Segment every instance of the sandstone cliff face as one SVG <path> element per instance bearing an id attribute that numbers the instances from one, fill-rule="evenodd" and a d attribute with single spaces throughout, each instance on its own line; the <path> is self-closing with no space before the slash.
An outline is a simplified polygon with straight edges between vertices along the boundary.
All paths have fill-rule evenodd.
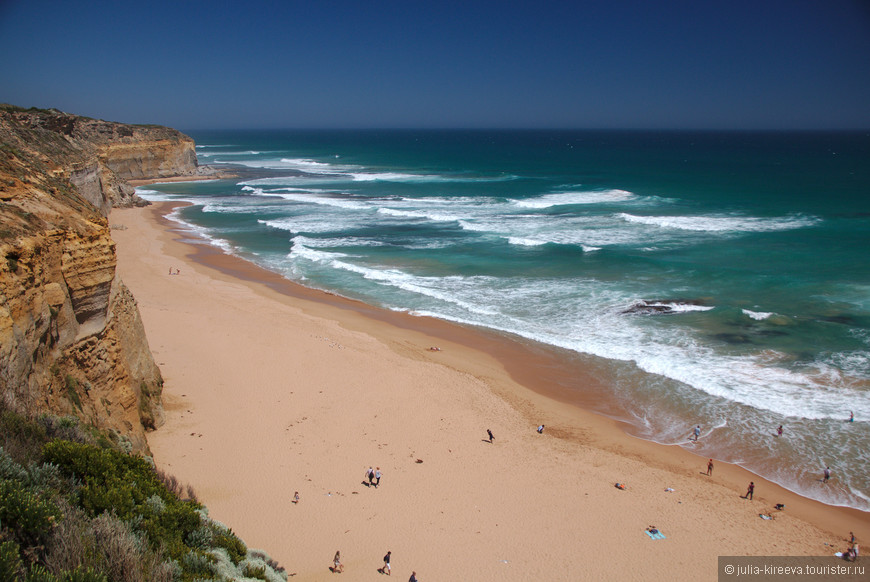
<path id="1" fill-rule="evenodd" d="M 126 180 L 196 175 L 198 169 L 194 140 L 176 130 L 158 126 L 133 126 L 76 116 L 52 110 L 25 110 L 8 106 L 0 106 L 0 128 L 6 150 L 25 154 L 35 167 L 75 186 L 78 194 L 106 216 L 110 208 L 143 204 Z"/>
<path id="2" fill-rule="evenodd" d="M 53 111 L 34 111 L 0 106 L 0 395 L 5 406 L 30 416 L 44 412 L 75 415 L 100 428 L 113 429 L 130 440 L 135 450 L 148 451 L 144 431 L 162 425 L 161 374 L 153 359 L 134 298 L 115 274 L 115 250 L 106 217 L 112 205 L 137 203 L 127 179 L 165 177 L 196 172 L 193 140 L 167 128 L 135 127 L 81 118 Z"/>

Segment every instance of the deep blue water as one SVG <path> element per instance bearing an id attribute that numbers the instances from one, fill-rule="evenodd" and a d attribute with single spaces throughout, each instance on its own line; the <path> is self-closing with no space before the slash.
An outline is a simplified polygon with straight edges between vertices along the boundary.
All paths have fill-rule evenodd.
<path id="1" fill-rule="evenodd" d="M 243 178 L 216 182 L 161 184 L 138 190 L 149 199 L 185 199 L 195 203 L 175 216 L 214 244 L 301 283 L 387 307 L 497 330 L 563 350 L 566 359 L 601 368 L 611 390 L 601 397 L 618 402 L 619 416 L 631 420 L 639 436 L 692 447 L 696 452 L 743 465 L 794 490 L 829 502 L 870 509 L 870 259 L 870 133 L 739 133 L 527 131 L 406 131 L 319 131 L 192 132 L 201 164 L 227 164 L 244 170 Z M 687 445 L 685 435 L 699 422 L 705 431 L 700 445 Z M 835 481 L 823 487 L 816 481 L 829 464 Z M 784 438 L 770 437 L 783 424 Z M 852 410 L 858 422 L 845 422 Z"/>

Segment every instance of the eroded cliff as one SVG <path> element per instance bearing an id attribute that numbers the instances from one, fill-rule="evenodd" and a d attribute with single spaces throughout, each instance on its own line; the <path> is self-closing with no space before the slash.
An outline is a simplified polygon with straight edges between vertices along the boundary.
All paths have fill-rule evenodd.
<path id="1" fill-rule="evenodd" d="M 124 125 L 74 116 L 52 110 L 28 110 L 0 105 L 0 393 L 7 408 L 32 416 L 44 412 L 75 415 L 100 428 L 113 429 L 130 440 L 135 450 L 148 450 L 144 431 L 162 424 L 161 374 L 152 357 L 134 298 L 115 274 L 115 247 L 106 217 L 111 207 L 141 203 L 126 180 L 195 174 L 197 167 L 193 141 L 179 132 L 161 127 Z"/>

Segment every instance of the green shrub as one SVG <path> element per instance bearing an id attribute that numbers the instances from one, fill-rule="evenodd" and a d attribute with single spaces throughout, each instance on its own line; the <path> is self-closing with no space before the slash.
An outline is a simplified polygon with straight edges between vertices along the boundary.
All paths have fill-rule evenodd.
<path id="1" fill-rule="evenodd" d="M 18 542 L 27 547 L 39 545 L 50 532 L 60 517 L 60 513 L 56 505 L 49 500 L 43 498 L 29 490 L 21 482 L 5 479 L 1 479 L 0 484 L 0 523 L 12 531 Z"/>
<path id="2" fill-rule="evenodd" d="M 214 547 L 221 548 L 227 551 L 230 558 L 234 565 L 238 565 L 246 557 L 247 549 L 244 543 L 229 529 L 215 523 Z"/>
<path id="3" fill-rule="evenodd" d="M 21 482 L 26 482 L 28 479 L 27 470 L 9 456 L 1 446 L 0 448 L 0 479 L 14 480 Z"/>
<path id="4" fill-rule="evenodd" d="M 0 544 L 0 580 L 9 581 L 17 579 L 19 573 L 22 569 L 23 565 L 19 553 L 19 545 L 12 541 L 7 541 Z"/>
<path id="5" fill-rule="evenodd" d="M 79 568 L 71 572 L 66 572 L 60 577 L 61 582 L 108 582 L 108 578 L 103 574 L 90 569 Z"/>
<path id="6" fill-rule="evenodd" d="M 249 578 L 254 578 L 262 580 L 268 580 L 265 573 L 265 565 L 260 566 L 256 566 L 249 563 L 245 563 L 242 572 L 243 576 Z"/>
<path id="7" fill-rule="evenodd" d="M 32 461 L 27 467 L 28 485 L 35 491 L 40 492 L 52 490 L 61 490 L 65 487 L 58 467 L 49 463 L 38 464 Z"/>
<path id="8" fill-rule="evenodd" d="M 152 467 L 143 459 L 126 455 L 114 450 L 98 448 L 94 446 L 61 441 L 54 441 L 46 444 L 43 450 L 43 459 L 56 464 L 64 475 L 77 477 L 83 484 L 76 493 L 77 504 L 93 517 L 111 511 L 120 519 L 131 523 L 136 530 L 145 534 L 154 548 L 163 546 L 170 557 L 180 560 L 189 550 L 184 541 L 188 535 L 200 526 L 201 520 L 197 511 L 198 505 L 181 501 L 169 492 L 158 478 Z"/>
<path id="9" fill-rule="evenodd" d="M 182 565 L 185 572 L 197 576 L 205 576 L 209 577 L 213 574 L 212 566 L 215 560 L 214 558 L 198 551 L 191 551 L 184 555 L 182 561 Z"/>
<path id="10" fill-rule="evenodd" d="M 198 549 L 204 551 L 210 549 L 214 544 L 214 530 L 206 525 L 202 525 L 190 533 L 185 540 L 187 546 L 193 549 Z"/>
<path id="11" fill-rule="evenodd" d="M 25 582 L 58 582 L 58 578 L 39 565 L 33 565 L 25 578 Z"/>
<path id="12" fill-rule="evenodd" d="M 0 444 L 11 457 L 21 464 L 25 464 L 29 459 L 37 457 L 42 446 L 48 439 L 45 428 L 37 422 L 28 419 L 14 412 L 4 409 L 0 403 Z"/>

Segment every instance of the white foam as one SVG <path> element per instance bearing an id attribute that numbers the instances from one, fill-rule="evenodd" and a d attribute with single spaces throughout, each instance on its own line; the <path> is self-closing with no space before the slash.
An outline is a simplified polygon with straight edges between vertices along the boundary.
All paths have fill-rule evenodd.
<path id="1" fill-rule="evenodd" d="M 260 192 L 261 195 L 279 197 L 285 200 L 300 203 L 327 206 L 351 210 L 372 210 L 371 206 L 367 203 L 354 200 L 350 200 L 339 195 L 322 193 L 318 194 L 312 191 L 298 190 L 291 192 L 284 191 Z"/>
<path id="2" fill-rule="evenodd" d="M 740 310 L 746 315 L 755 320 L 761 321 L 767 319 L 775 314 L 772 312 L 758 312 L 745 309 Z"/>
<path id="3" fill-rule="evenodd" d="M 707 306 L 691 304 L 670 302 L 647 302 L 646 305 L 652 307 L 659 307 L 666 308 L 669 313 L 684 313 L 709 311 L 716 308 L 713 306 Z"/>
<path id="4" fill-rule="evenodd" d="M 404 218 L 417 218 L 441 222 L 450 222 L 459 221 L 462 217 L 455 215 L 428 211 L 416 210 L 402 210 L 385 207 L 381 207 L 376 212 L 389 216 Z"/>
<path id="5" fill-rule="evenodd" d="M 357 237 L 340 237 L 318 238 L 312 238 L 301 235 L 297 235 L 292 240 L 293 244 L 303 245 L 308 248 L 325 248 L 348 247 L 378 247 L 387 245 L 382 241 Z"/>
<path id="6" fill-rule="evenodd" d="M 635 199 L 637 197 L 632 193 L 624 190 L 614 189 L 590 191 L 563 192 L 544 195 L 537 198 L 522 199 L 512 201 L 516 206 L 524 208 L 539 209 L 549 208 L 554 206 L 592 204 L 623 202 Z"/>
<path id="7" fill-rule="evenodd" d="M 135 187 L 135 193 L 142 198 L 146 200 L 153 201 L 164 201 L 172 199 L 170 195 L 152 189 L 148 189 L 141 187 Z"/>
<path id="8" fill-rule="evenodd" d="M 236 249 L 234 245 L 227 240 L 211 235 L 208 230 L 183 220 L 180 216 L 180 208 L 176 208 L 164 217 L 180 225 L 191 234 L 192 237 L 203 240 L 209 244 L 217 247 L 227 254 L 233 254 Z"/>
<path id="9" fill-rule="evenodd" d="M 618 213 L 618 217 L 628 222 L 654 226 L 669 229 L 710 232 L 768 232 L 804 228 L 817 224 L 821 220 L 814 217 L 762 218 L 752 217 L 724 216 L 639 216 L 626 213 Z"/>
<path id="10" fill-rule="evenodd" d="M 328 220 L 324 217 L 313 218 L 307 217 L 289 217 L 280 219 L 268 220 L 259 219 L 258 223 L 280 230 L 288 231 L 296 233 L 300 232 L 313 233 L 321 233 L 340 232 L 348 227 L 347 223 L 343 221 L 338 221 Z"/>
<path id="11" fill-rule="evenodd" d="M 539 240 L 517 237 L 508 237 L 508 243 L 521 246 L 528 246 L 532 247 L 545 245 L 548 241 Z"/>
<path id="12" fill-rule="evenodd" d="M 226 156 L 241 156 L 260 155 L 264 152 L 250 150 L 248 151 L 229 151 L 207 152 L 198 152 L 197 156 L 207 157 L 211 157 L 219 155 Z"/>

